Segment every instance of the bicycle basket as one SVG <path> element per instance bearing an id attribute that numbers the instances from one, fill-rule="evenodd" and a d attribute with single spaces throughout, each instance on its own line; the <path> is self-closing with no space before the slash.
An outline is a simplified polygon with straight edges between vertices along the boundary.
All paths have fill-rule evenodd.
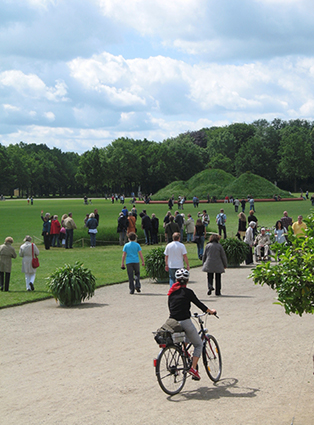
<path id="1" fill-rule="evenodd" d="M 154 337 L 155 340 L 158 345 L 169 345 L 173 344 L 173 340 L 172 339 L 171 334 L 169 331 L 162 329 L 158 329 Z"/>
<path id="2" fill-rule="evenodd" d="M 172 339 L 174 343 L 179 343 L 184 342 L 185 338 L 185 332 L 175 332 L 171 335 L 172 337 Z"/>

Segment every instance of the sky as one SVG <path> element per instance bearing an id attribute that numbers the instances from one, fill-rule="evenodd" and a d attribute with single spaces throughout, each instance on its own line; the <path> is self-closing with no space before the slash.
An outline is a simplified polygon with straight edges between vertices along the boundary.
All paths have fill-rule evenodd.
<path id="1" fill-rule="evenodd" d="M 313 121 L 314 111 L 314 0 L 0 0 L 0 144 L 41 143 L 67 151 L 82 153 L 95 147 L 104 147 L 119 137 L 151 140 L 159 142 L 187 131 L 195 131 L 205 127 L 222 126 L 237 122 L 250 123 L 258 119 L 265 119 L 269 122 L 276 118 L 287 120 L 299 118 Z"/>

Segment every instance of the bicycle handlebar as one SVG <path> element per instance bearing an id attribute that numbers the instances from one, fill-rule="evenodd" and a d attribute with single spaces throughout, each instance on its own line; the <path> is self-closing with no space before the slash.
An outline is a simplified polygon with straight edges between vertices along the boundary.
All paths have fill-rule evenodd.
<path id="1" fill-rule="evenodd" d="M 219 315 L 218 317 L 217 312 L 213 314 L 212 314 L 205 312 L 201 314 L 198 313 L 194 313 L 194 317 L 197 318 L 203 317 L 204 316 L 208 314 L 209 315 L 215 316 L 218 320 L 219 319 Z"/>

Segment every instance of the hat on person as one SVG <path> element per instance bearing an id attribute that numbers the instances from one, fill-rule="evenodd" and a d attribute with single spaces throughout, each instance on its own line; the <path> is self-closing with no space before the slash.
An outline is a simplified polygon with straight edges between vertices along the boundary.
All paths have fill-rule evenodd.
<path id="1" fill-rule="evenodd" d="M 263 226 L 263 228 L 261 228 L 261 231 L 265 231 L 266 230 Z"/>
<path id="2" fill-rule="evenodd" d="M 252 220 L 249 224 L 250 227 L 255 227 L 256 223 L 253 221 Z"/>

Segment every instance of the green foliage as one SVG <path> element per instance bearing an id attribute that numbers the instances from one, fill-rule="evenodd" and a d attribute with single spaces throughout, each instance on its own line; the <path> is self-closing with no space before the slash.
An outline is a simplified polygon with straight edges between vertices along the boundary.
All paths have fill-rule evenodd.
<path id="1" fill-rule="evenodd" d="M 219 199 L 223 199 L 227 195 L 241 198 L 251 194 L 255 198 L 272 198 L 274 194 L 287 198 L 292 197 L 288 192 L 282 190 L 262 177 L 249 173 L 245 173 L 236 179 L 230 174 L 220 169 L 208 169 L 202 171 L 194 176 L 186 182 L 174 182 L 167 186 L 163 189 L 154 194 L 154 200 L 163 200 L 168 199 L 173 193 L 176 200 L 179 195 L 185 196 L 191 200 L 195 195 L 202 199 L 206 199 L 208 192 L 211 196 L 215 196 Z"/>
<path id="2" fill-rule="evenodd" d="M 288 236 L 289 243 L 287 247 L 283 244 L 274 244 L 271 248 L 275 255 L 275 259 L 281 259 L 276 265 L 272 266 L 270 262 L 256 266 L 252 271 L 251 276 L 255 284 L 268 285 L 277 292 L 278 303 L 284 307 L 287 314 L 293 313 L 302 316 L 303 313 L 314 313 L 314 216 L 313 212 L 308 218 L 303 221 L 307 224 L 306 236 L 298 237 L 294 236 L 292 229 L 289 227 Z"/>
<path id="3" fill-rule="evenodd" d="M 249 249 L 247 244 L 235 237 L 236 238 L 231 238 L 221 239 L 220 242 L 223 247 L 227 257 L 229 267 L 233 267 L 238 266 L 246 259 Z"/>
<path id="4" fill-rule="evenodd" d="M 201 199 L 206 199 L 208 192 L 212 198 L 212 196 L 216 196 L 218 198 L 224 197 L 224 187 L 234 180 L 234 178 L 231 174 L 219 169 L 206 169 L 196 174 L 187 181 L 174 182 L 167 186 L 163 189 L 154 194 L 154 200 L 164 200 L 169 199 L 170 196 L 174 195 L 175 199 L 177 199 L 179 195 L 188 197 L 186 199 L 192 199 L 194 195 Z"/>
<path id="5" fill-rule="evenodd" d="M 287 198 L 293 197 L 289 193 L 280 189 L 276 186 L 264 178 L 248 172 L 243 174 L 238 178 L 233 180 L 229 185 L 224 188 L 224 193 L 231 195 L 236 196 L 240 198 L 245 197 L 250 194 L 255 198 L 272 198 L 276 194 L 282 197 Z"/>
<path id="6" fill-rule="evenodd" d="M 47 286 L 48 290 L 56 300 L 59 300 L 60 304 L 64 305 L 68 307 L 79 303 L 93 296 L 96 288 L 96 279 L 90 270 L 83 267 L 83 264 L 79 262 L 75 262 L 74 266 L 67 264 L 56 269 L 47 279 Z"/>
<path id="7" fill-rule="evenodd" d="M 145 255 L 145 266 L 148 277 L 152 279 L 157 281 L 164 280 L 168 280 L 168 272 L 165 271 L 165 261 L 164 248 L 161 247 L 157 248 L 153 248 L 149 253 Z"/>

